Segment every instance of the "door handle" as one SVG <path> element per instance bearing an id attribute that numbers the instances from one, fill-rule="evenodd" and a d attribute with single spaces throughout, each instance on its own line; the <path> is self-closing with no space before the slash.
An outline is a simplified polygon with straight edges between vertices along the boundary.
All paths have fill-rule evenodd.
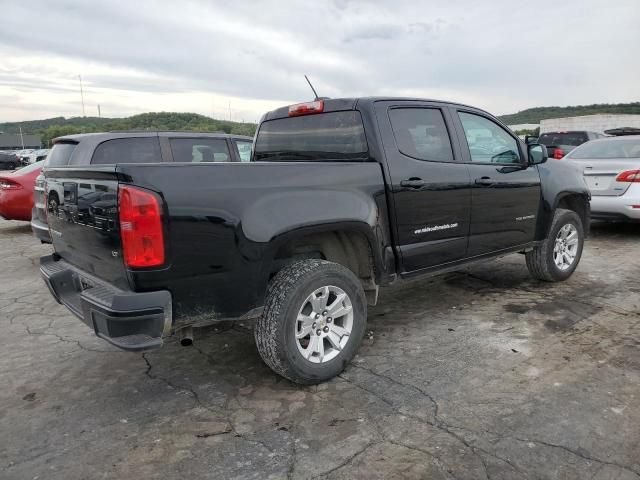
<path id="1" fill-rule="evenodd" d="M 486 177 L 483 177 L 475 179 L 475 184 L 480 185 L 492 185 L 496 182 L 490 178 L 485 176 Z"/>
<path id="2" fill-rule="evenodd" d="M 423 187 L 426 183 L 425 181 L 419 178 L 413 177 L 411 178 L 406 180 L 402 180 L 399 184 L 403 187 L 415 188 L 419 188 Z"/>

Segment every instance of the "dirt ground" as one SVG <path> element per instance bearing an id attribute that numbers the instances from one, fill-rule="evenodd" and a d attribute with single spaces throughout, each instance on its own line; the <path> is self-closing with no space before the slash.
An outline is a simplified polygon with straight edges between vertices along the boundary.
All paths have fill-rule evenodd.
<path id="1" fill-rule="evenodd" d="M 565 479 L 640 479 L 640 225 L 595 225 L 577 273 L 564 284 L 544 284 L 529 279 L 522 256 L 516 255 L 438 278 L 399 285 L 383 290 L 379 305 L 369 310 L 367 335 L 358 356 L 340 377 L 320 386 L 299 387 L 275 375 L 260 361 L 249 325 L 225 325 L 198 332 L 193 347 L 182 347 L 172 339 L 161 349 L 144 354 L 119 352 L 94 336 L 88 328 L 52 299 L 38 273 L 38 257 L 51 249 L 36 242 L 26 224 L 0 220 L 0 479 L 196 479 L 268 478 Z"/>

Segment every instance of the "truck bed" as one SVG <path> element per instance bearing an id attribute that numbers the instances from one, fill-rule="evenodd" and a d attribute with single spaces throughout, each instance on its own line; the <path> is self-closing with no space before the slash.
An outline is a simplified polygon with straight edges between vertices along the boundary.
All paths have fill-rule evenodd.
<path id="1" fill-rule="evenodd" d="M 166 290 L 173 296 L 173 325 L 205 323 L 217 318 L 241 317 L 261 305 L 264 293 L 258 286 L 265 283 L 271 273 L 271 259 L 277 254 L 278 240 L 286 232 L 325 222 L 353 222 L 355 228 L 362 226 L 379 234 L 378 243 L 387 244 L 387 206 L 381 165 L 373 162 L 259 163 L 168 164 L 131 164 L 50 169 L 47 173 L 47 192 L 60 198 L 58 211 L 48 213 L 53 245 L 57 255 L 74 267 L 125 291 L 142 292 Z M 162 200 L 166 260 L 161 267 L 147 269 L 128 269 L 123 260 L 117 200 L 118 186 L 126 184 L 144 188 L 158 194 Z"/>

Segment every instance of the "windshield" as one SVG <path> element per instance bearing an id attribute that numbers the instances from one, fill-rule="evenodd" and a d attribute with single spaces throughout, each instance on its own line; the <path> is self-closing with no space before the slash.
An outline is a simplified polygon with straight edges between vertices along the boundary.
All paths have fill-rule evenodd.
<path id="1" fill-rule="evenodd" d="M 254 149 L 254 160 L 259 161 L 303 161 L 364 160 L 368 158 L 368 150 L 362 120 L 358 111 L 344 111 L 285 118 L 267 121 L 262 124 L 258 133 Z"/>
<path id="2" fill-rule="evenodd" d="M 640 137 L 632 139 L 626 139 L 604 140 L 586 143 L 579 148 L 570 153 L 567 157 L 577 159 L 601 159 L 624 158 L 640 158 Z"/>

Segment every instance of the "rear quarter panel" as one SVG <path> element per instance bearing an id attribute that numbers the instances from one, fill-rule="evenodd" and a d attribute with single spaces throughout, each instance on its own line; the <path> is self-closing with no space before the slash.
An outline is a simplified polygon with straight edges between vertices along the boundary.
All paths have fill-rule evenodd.
<path id="1" fill-rule="evenodd" d="M 274 254 L 279 244 L 309 229 L 343 225 L 362 230 L 382 251 L 390 244 L 385 191 L 380 164 L 359 162 L 269 163 L 245 163 L 138 165 L 122 165 L 118 167 L 121 178 L 159 193 L 166 204 L 168 219 L 168 264 L 166 270 L 130 273 L 135 290 L 168 289 L 172 291 L 177 318 L 196 321 L 201 315 L 208 318 L 238 316 L 262 304 Z"/>

